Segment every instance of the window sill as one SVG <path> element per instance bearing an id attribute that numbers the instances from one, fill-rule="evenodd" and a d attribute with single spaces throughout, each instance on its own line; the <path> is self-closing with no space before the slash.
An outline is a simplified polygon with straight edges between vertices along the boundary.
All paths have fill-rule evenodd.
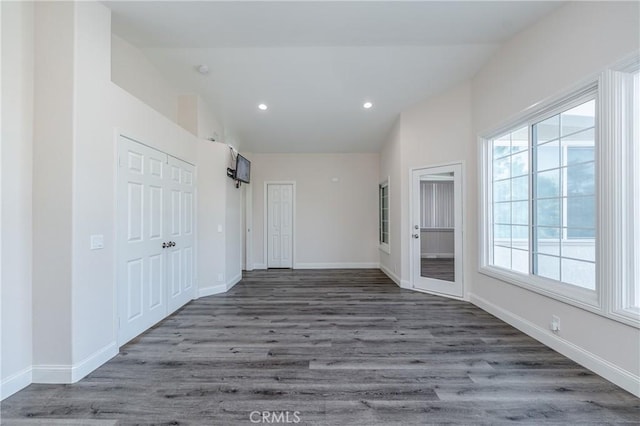
<path id="1" fill-rule="evenodd" d="M 538 277 L 526 276 L 508 271 L 497 267 L 489 266 L 481 266 L 478 271 L 482 274 L 547 297 L 590 312 L 614 321 L 628 325 L 636 328 L 640 328 L 640 317 L 633 317 L 633 314 L 627 310 L 623 312 L 608 312 L 602 306 L 597 291 L 587 290 Z"/>
<path id="2" fill-rule="evenodd" d="M 597 314 L 604 315 L 598 295 L 596 291 L 584 289 L 570 285 L 564 284 L 538 277 L 527 276 L 509 271 L 498 267 L 488 266 L 483 266 L 479 268 L 479 272 L 483 274 L 545 296 L 589 311 Z"/>
<path id="3" fill-rule="evenodd" d="M 389 244 L 381 243 L 383 244 L 379 244 L 379 250 L 386 253 L 390 255 L 391 253 Z"/>

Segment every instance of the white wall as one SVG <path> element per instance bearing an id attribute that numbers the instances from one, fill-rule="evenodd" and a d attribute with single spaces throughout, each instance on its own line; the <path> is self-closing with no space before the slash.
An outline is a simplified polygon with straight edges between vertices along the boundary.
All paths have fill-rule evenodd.
<path id="1" fill-rule="evenodd" d="M 32 195 L 33 115 L 33 32 L 34 28 L 33 3 L 1 2 L 2 32 L 2 111 L 1 180 L 2 184 L 1 241 L 1 283 L 0 297 L 1 327 L 0 361 L 1 383 L 0 398 L 5 397 L 29 383 L 31 379 L 32 348 Z"/>
<path id="2" fill-rule="evenodd" d="M 98 3 L 37 3 L 36 8 L 36 66 L 41 65 L 36 71 L 36 119 L 34 193 L 34 246 L 34 382 L 71 382 L 81 378 L 117 352 L 116 336 L 115 271 L 115 196 L 117 137 L 116 131 L 196 165 L 199 170 L 218 170 L 223 177 L 227 166 L 217 169 L 216 156 L 199 158 L 197 138 L 111 81 L 110 71 L 111 49 L 110 10 Z M 216 183 L 198 179 L 198 189 L 216 199 L 225 199 L 223 183 L 218 193 L 210 187 Z M 105 235 L 105 249 L 89 251 L 89 241 L 92 234 Z M 199 215 L 210 213 L 199 209 Z M 220 270 L 227 271 L 224 262 Z M 225 160 L 229 150 L 225 147 Z"/>
<path id="3" fill-rule="evenodd" d="M 567 4 L 548 17 L 518 35 L 503 47 L 475 77 L 473 83 L 473 130 L 476 135 L 501 125 L 508 119 L 536 102 L 555 95 L 588 78 L 622 57 L 640 48 L 640 11 L 638 2 L 617 3 L 613 2 L 580 2 Z M 474 296 L 490 303 L 493 307 L 528 323 L 543 335 L 553 336 L 548 327 L 552 314 L 561 317 L 562 327 L 559 337 L 561 342 L 579 347 L 584 356 L 594 356 L 613 365 L 608 371 L 624 376 L 628 373 L 637 378 L 640 373 L 640 332 L 634 328 L 477 273 L 478 255 L 476 248 L 478 240 L 477 221 L 471 221 L 470 228 L 471 263 L 469 272 Z M 471 140 L 466 148 L 470 151 L 476 151 L 477 141 Z M 477 197 L 474 190 L 471 207 L 477 208 Z"/>
<path id="4" fill-rule="evenodd" d="M 73 46 L 75 35 L 73 14 L 74 6 L 70 3 L 36 3 L 35 8 L 35 77 L 33 179 L 33 360 L 34 366 L 57 365 L 68 365 L 72 363 L 71 343 L 72 243 L 73 117 L 74 57 Z M 33 373 L 37 375 L 41 372 L 36 368 Z"/>
<path id="5" fill-rule="evenodd" d="M 229 147 L 224 144 L 200 139 L 198 143 L 198 254 L 198 270 L 199 296 L 205 296 L 225 291 L 232 285 L 240 272 L 241 265 L 239 253 L 240 249 L 239 240 L 240 231 L 236 222 L 240 216 L 239 190 L 235 188 L 234 183 L 226 174 L 227 167 L 231 167 Z"/>
<path id="6" fill-rule="evenodd" d="M 401 162 L 402 149 L 401 148 L 401 117 L 399 117 L 393 127 L 382 149 L 380 156 L 380 163 L 379 180 L 382 181 L 389 179 L 389 205 L 390 225 L 389 240 L 390 254 L 380 250 L 380 266 L 382 270 L 394 280 L 396 284 L 401 285 L 401 260 L 403 255 L 406 256 L 406 248 L 401 244 L 400 231 L 403 214 L 408 214 L 402 207 L 400 193 L 401 195 L 402 182 L 406 182 L 407 177 L 403 170 Z"/>
<path id="7" fill-rule="evenodd" d="M 73 202 L 73 288 L 72 296 L 73 366 L 85 365 L 84 369 L 74 373 L 73 381 L 89 372 L 117 350 L 115 322 L 116 318 L 114 267 L 115 255 L 115 207 L 116 155 L 117 149 L 115 129 L 135 139 L 189 162 L 196 163 L 196 142 L 195 137 L 111 82 L 110 70 L 111 48 L 110 11 L 99 3 L 76 3 L 75 8 L 75 100 L 73 170 L 74 183 Z M 105 250 L 89 250 L 89 241 L 92 234 L 105 235 Z"/>
<path id="8" fill-rule="evenodd" d="M 296 181 L 296 226 L 294 232 L 296 247 L 294 262 L 299 267 L 375 267 L 378 263 L 378 182 L 379 154 L 251 154 L 247 156 L 252 162 L 251 180 L 253 211 L 253 261 L 255 267 L 263 267 L 266 262 L 264 251 L 264 181 Z M 334 177 L 340 181 L 333 182 Z"/>
<path id="9" fill-rule="evenodd" d="M 177 122 L 179 93 L 164 77 L 139 49 L 116 35 L 112 35 L 111 48 L 111 61 L 110 65 L 112 76 L 112 81 L 172 121 Z"/>
<path id="10" fill-rule="evenodd" d="M 409 168 L 436 165 L 462 161 L 464 165 L 463 172 L 463 190 L 468 195 L 463 201 L 466 207 L 463 222 L 468 223 L 476 218 L 475 204 L 471 204 L 470 194 L 475 188 L 477 180 L 476 175 L 476 151 L 468 148 L 469 141 L 473 139 L 471 129 L 471 82 L 465 82 L 450 90 L 429 99 L 401 113 L 402 136 L 401 143 L 402 150 L 401 161 L 404 178 L 401 190 L 401 204 L 404 209 L 401 215 L 400 242 L 407 250 L 406 255 L 402 257 L 402 279 L 408 282 L 410 274 L 409 267 L 411 227 L 415 224 L 409 222 L 409 199 L 410 193 Z M 463 279 L 467 283 L 469 278 L 466 272 L 470 266 L 470 250 L 475 248 L 466 240 L 463 249 L 463 258 L 465 275 Z"/>
<path id="11" fill-rule="evenodd" d="M 242 225 L 242 188 L 237 188 L 233 180 L 227 177 L 226 180 L 226 213 L 225 228 L 226 280 L 229 284 L 234 284 L 241 279 L 242 269 L 242 239 L 244 239 Z M 235 164 L 228 167 L 235 168 Z"/>
<path id="12" fill-rule="evenodd" d="M 410 222 L 407 210 L 410 184 L 408 180 L 409 168 L 460 160 L 465 160 L 465 216 L 464 278 L 466 295 L 470 300 L 629 390 L 639 393 L 638 378 L 640 371 L 640 333 L 637 329 L 486 276 L 478 273 L 478 148 L 477 135 L 500 125 L 533 104 L 568 89 L 577 83 L 601 71 L 604 67 L 640 47 L 639 3 L 579 2 L 566 5 L 516 36 L 498 51 L 470 82 L 465 82 L 402 113 L 399 130 L 392 134 L 382 151 L 381 174 L 399 174 L 401 182 L 401 206 L 391 202 L 391 216 L 400 218 L 401 230 L 391 227 L 391 240 L 401 239 L 402 266 L 401 277 L 403 286 L 408 285 L 409 273 Z M 559 315 L 563 328 L 557 337 L 548 327 L 552 315 Z M 394 257 L 381 256 L 381 265 L 393 265 Z M 398 163 L 398 144 L 400 153 L 400 171 L 394 170 Z"/>

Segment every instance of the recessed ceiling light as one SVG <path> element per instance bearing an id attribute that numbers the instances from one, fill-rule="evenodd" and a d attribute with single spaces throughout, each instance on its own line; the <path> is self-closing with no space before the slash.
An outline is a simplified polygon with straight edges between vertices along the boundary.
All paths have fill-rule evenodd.
<path id="1" fill-rule="evenodd" d="M 373 104 L 370 102 L 365 102 L 363 105 L 363 106 L 365 109 L 369 109 L 372 108 Z"/>
<path id="2" fill-rule="evenodd" d="M 204 75 L 209 73 L 209 67 L 206 65 L 202 64 L 197 67 L 198 72 Z"/>
<path id="3" fill-rule="evenodd" d="M 266 104 L 262 103 L 258 105 L 258 108 L 263 111 L 268 109 L 268 106 Z"/>

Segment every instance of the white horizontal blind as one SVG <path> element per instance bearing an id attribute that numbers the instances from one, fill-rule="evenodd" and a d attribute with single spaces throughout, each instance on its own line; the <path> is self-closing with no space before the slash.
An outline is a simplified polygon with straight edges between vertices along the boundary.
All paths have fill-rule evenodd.
<path id="1" fill-rule="evenodd" d="M 450 228 L 454 228 L 454 186 L 452 181 L 421 181 L 421 228 L 430 228 L 435 229 Z"/>

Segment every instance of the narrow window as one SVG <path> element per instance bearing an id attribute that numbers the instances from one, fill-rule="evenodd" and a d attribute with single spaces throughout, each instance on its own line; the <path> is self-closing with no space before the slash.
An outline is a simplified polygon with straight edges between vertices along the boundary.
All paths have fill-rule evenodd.
<path id="1" fill-rule="evenodd" d="M 389 247 L 389 189 L 388 180 L 379 185 L 379 243 L 382 248 L 388 251 Z"/>

